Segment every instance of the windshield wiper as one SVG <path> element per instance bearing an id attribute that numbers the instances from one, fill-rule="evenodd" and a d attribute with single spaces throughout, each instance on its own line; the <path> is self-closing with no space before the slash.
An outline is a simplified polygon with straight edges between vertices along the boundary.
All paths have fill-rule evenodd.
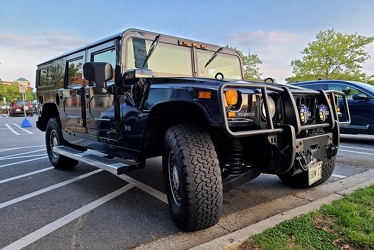
<path id="1" fill-rule="evenodd" d="M 144 68 L 152 54 L 158 44 L 160 36 L 160 34 L 156 36 L 151 45 L 147 55 L 143 64 L 142 69 Z"/>
<path id="2" fill-rule="evenodd" d="M 215 53 L 214 51 L 214 53 L 208 61 L 204 67 L 205 69 L 216 57 L 216 56 L 220 54 L 224 47 L 219 48 Z"/>

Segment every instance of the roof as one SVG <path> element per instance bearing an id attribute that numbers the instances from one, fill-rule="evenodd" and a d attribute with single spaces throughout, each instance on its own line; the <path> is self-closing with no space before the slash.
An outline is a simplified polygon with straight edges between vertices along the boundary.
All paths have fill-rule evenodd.
<path id="1" fill-rule="evenodd" d="M 19 78 L 15 81 L 19 81 L 30 82 L 28 80 L 22 77 Z"/>

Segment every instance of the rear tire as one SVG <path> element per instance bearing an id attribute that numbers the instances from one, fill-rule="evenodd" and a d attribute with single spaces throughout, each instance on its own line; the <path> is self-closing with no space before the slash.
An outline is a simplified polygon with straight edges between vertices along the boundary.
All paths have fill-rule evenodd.
<path id="1" fill-rule="evenodd" d="M 304 172 L 293 176 L 279 175 L 278 176 L 282 182 L 291 187 L 296 188 L 309 188 L 317 186 L 322 184 L 328 180 L 331 176 L 334 170 L 336 157 L 331 158 L 333 159 L 327 161 L 323 163 L 322 170 L 322 178 L 316 182 L 309 186 L 308 181 L 308 172 Z"/>
<path id="2" fill-rule="evenodd" d="M 222 207 L 223 199 L 223 193 L 221 172 L 215 148 L 208 134 L 199 127 L 191 124 L 179 124 L 171 127 L 167 130 L 164 143 L 163 164 L 163 170 L 166 192 L 168 199 L 170 213 L 175 223 L 183 230 L 188 232 L 195 231 L 211 227 L 217 223 L 219 219 Z"/>
<path id="3" fill-rule="evenodd" d="M 46 130 L 45 134 L 47 153 L 50 161 L 53 166 L 57 169 L 70 169 L 75 167 L 78 163 L 78 161 L 72 159 L 58 154 L 53 152 L 53 147 L 57 146 L 66 145 L 68 144 L 63 138 L 61 130 L 60 119 L 56 117 L 52 117 L 54 118 L 49 119 Z"/>

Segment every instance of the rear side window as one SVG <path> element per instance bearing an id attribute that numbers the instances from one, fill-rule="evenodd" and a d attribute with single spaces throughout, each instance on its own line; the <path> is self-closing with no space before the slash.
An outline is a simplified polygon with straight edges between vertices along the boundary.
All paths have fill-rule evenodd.
<path id="1" fill-rule="evenodd" d="M 52 85 L 56 82 L 57 78 L 57 74 L 58 74 L 56 65 L 51 65 L 40 70 L 39 73 L 39 82 L 38 86 L 45 86 Z"/>
<path id="2" fill-rule="evenodd" d="M 113 46 L 112 48 L 102 51 L 94 53 L 91 56 L 91 61 L 94 62 L 106 62 L 111 64 L 113 68 L 112 76 L 113 76 L 112 80 L 116 79 L 115 78 L 115 74 L 116 58 L 116 54 L 115 49 Z"/>
<path id="3" fill-rule="evenodd" d="M 75 59 L 67 62 L 68 76 L 68 85 L 72 85 L 76 84 L 83 85 L 83 80 L 82 76 L 83 68 L 83 57 Z"/>

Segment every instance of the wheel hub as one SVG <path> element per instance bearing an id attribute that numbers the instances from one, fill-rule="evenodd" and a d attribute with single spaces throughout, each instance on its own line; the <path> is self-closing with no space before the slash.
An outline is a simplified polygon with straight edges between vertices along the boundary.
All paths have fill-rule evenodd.
<path id="1" fill-rule="evenodd" d="M 180 186 L 179 176 L 178 172 L 178 168 L 175 161 L 175 157 L 173 153 L 174 152 L 170 152 L 169 157 L 169 182 L 172 195 L 174 202 L 179 206 L 181 205 Z"/>
<path id="2" fill-rule="evenodd" d="M 56 131 L 52 131 L 50 137 L 50 145 L 52 153 L 54 157 L 58 157 L 58 154 L 54 153 L 53 148 L 57 146 L 59 146 L 59 141 L 57 137 Z"/>

